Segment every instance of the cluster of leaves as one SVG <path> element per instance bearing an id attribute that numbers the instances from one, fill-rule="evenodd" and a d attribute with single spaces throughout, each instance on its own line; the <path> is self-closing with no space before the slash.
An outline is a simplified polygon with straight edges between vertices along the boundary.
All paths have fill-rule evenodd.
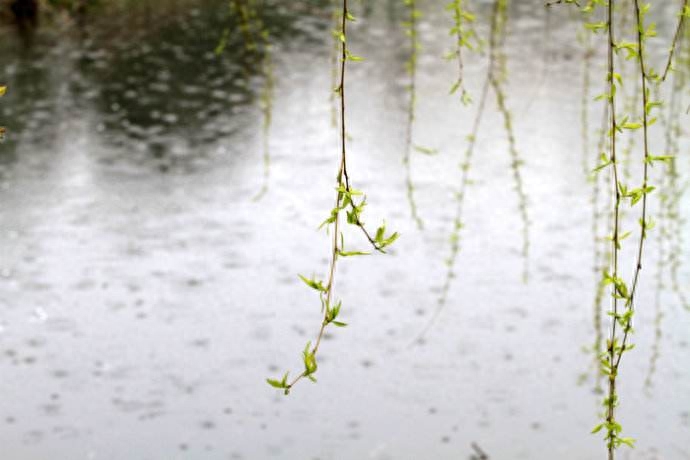
<path id="1" fill-rule="evenodd" d="M 446 5 L 446 10 L 452 14 L 453 20 L 453 25 L 450 30 L 449 34 L 455 38 L 455 49 L 446 54 L 447 60 L 456 60 L 458 64 L 458 77 L 455 83 L 451 87 L 450 94 L 456 94 L 459 90 L 461 102 L 465 105 L 471 104 L 471 98 L 464 84 L 464 72 L 463 49 L 473 51 L 481 49 L 483 43 L 476 32 L 474 25 L 476 17 L 467 7 L 468 0 L 453 0 Z"/>
<path id="2" fill-rule="evenodd" d="M 267 383 L 275 388 L 282 389 L 286 396 L 296 383 L 304 378 L 316 382 L 315 374 L 318 368 L 317 355 L 326 328 L 330 326 L 344 327 L 348 324 L 339 320 L 343 301 L 333 301 L 333 293 L 335 269 L 338 258 L 368 255 L 368 251 L 346 250 L 343 233 L 339 230 L 343 213 L 347 223 L 360 229 L 373 249 L 383 253 L 385 249 L 396 241 L 399 235 L 397 232 L 387 233 L 385 223 L 378 227 L 373 237 L 364 226 L 362 218 L 366 204 L 366 198 L 362 192 L 351 187 L 347 169 L 346 154 L 345 73 L 347 63 L 360 61 L 363 59 L 351 53 L 348 47 L 346 28 L 348 22 L 352 22 L 356 20 L 348 11 L 347 0 L 343 0 L 342 6 L 341 27 L 332 33 L 340 45 L 341 50 L 340 81 L 335 91 L 340 99 L 341 155 L 337 178 L 336 201 L 328 216 L 319 227 L 332 232 L 332 248 L 330 266 L 327 279 L 323 280 L 299 275 L 300 279 L 310 288 L 318 292 L 323 316 L 318 334 L 314 343 L 308 342 L 302 354 L 304 369 L 295 379 L 289 381 L 289 373 L 285 373 L 281 379 L 267 379 Z"/>
<path id="3" fill-rule="evenodd" d="M 634 330 L 632 325 L 635 309 L 634 301 L 641 270 L 644 245 L 648 232 L 655 224 L 647 216 L 647 198 L 656 188 L 649 184 L 649 167 L 658 162 L 668 162 L 672 158 L 668 155 L 652 155 L 649 148 L 648 130 L 656 121 L 651 112 L 662 105 L 661 101 L 651 100 L 648 84 L 658 84 L 662 78 L 655 72 L 647 68 L 645 58 L 646 41 L 656 36 L 656 28 L 654 23 L 645 26 L 645 17 L 651 9 L 649 5 L 640 5 L 639 0 L 631 0 L 634 10 L 636 41 L 617 40 L 614 31 L 614 1 L 592 0 L 581 10 L 589 17 L 600 6 L 606 6 L 606 21 L 586 22 L 585 27 L 594 33 L 606 32 L 608 63 L 606 78 L 608 90 L 594 99 L 606 101 L 609 121 L 607 132 L 609 151 L 601 154 L 598 166 L 594 169 L 595 173 L 606 170 L 610 171 L 614 198 L 610 257 L 610 269 L 604 270 L 601 286 L 609 286 L 612 302 L 608 314 L 611 318 L 610 334 L 604 350 L 600 350 L 600 371 L 608 379 L 608 391 L 603 403 L 605 409 L 602 422 L 594 428 L 593 433 L 604 430 L 609 459 L 613 459 L 617 448 L 623 445 L 633 446 L 634 439 L 622 436 L 622 427 L 616 418 L 616 409 L 619 402 L 617 390 L 618 372 L 622 357 L 635 346 L 628 341 Z M 641 185 L 634 187 L 627 186 L 621 178 L 620 161 L 616 154 L 616 142 L 619 135 L 626 131 L 632 132 L 640 130 L 643 140 L 642 151 L 643 176 Z M 623 85 L 623 77 L 616 67 L 616 57 L 624 53 L 624 60 L 635 60 L 638 66 L 639 90 L 641 97 L 641 118 L 637 119 L 616 112 L 616 96 L 618 87 Z M 622 241 L 631 235 L 630 231 L 623 231 L 621 227 L 622 203 L 628 199 L 630 206 L 641 205 L 640 216 L 638 220 L 640 226 L 636 260 L 631 284 L 626 283 L 619 274 L 619 255 L 622 248 Z"/>
<path id="4" fill-rule="evenodd" d="M 599 340 L 597 346 L 599 369 L 608 382 L 608 391 L 603 401 L 604 408 L 603 421 L 593 429 L 593 433 L 604 432 L 610 460 L 620 446 L 634 446 L 634 439 L 623 435 L 623 429 L 616 416 L 619 399 L 617 391 L 619 368 L 623 355 L 635 347 L 630 338 L 634 332 L 635 298 L 641 272 L 645 241 L 656 224 L 648 215 L 648 198 L 657 189 L 649 182 L 649 168 L 658 164 L 674 164 L 673 155 L 650 153 L 648 132 L 657 120 L 653 113 L 664 103 L 651 95 L 650 85 L 659 85 L 666 78 L 646 66 L 645 53 L 647 41 L 656 36 L 656 25 L 645 20 L 651 6 L 641 4 L 639 0 L 630 0 L 635 22 L 635 40 L 618 40 L 614 32 L 614 14 L 615 0 L 590 0 L 583 4 L 576 0 L 557 0 L 547 4 L 575 4 L 587 18 L 584 28 L 596 35 L 601 32 L 605 37 L 608 65 L 605 78 L 607 91 L 593 99 L 605 102 L 605 119 L 607 127 L 603 132 L 599 160 L 593 173 L 610 172 L 613 201 L 609 252 L 601 256 L 608 261 L 599 283 L 599 290 L 609 289 L 612 307 L 607 313 L 611 320 L 610 334 L 608 340 Z M 341 257 L 362 256 L 370 253 L 346 249 L 343 235 L 339 227 L 341 219 L 360 228 L 374 249 L 381 252 L 398 238 L 398 233 L 387 235 L 385 225 L 380 226 L 372 237 L 361 222 L 367 200 L 362 192 L 351 188 L 345 165 L 345 93 L 344 79 L 346 62 L 362 60 L 348 50 L 345 23 L 354 19 L 347 10 L 347 0 L 343 0 L 342 28 L 333 32 L 342 49 L 340 82 L 334 92 L 341 100 L 342 156 L 338 177 L 336 204 L 319 228 L 333 229 L 332 256 L 329 275 L 326 279 L 299 277 L 307 286 L 319 293 L 323 317 L 316 342 L 308 342 L 302 353 L 304 370 L 291 382 L 286 372 L 281 379 L 267 379 L 268 383 L 288 394 L 296 382 L 305 377 L 314 381 L 317 368 L 317 353 L 325 328 L 331 325 L 338 327 L 347 326 L 339 318 L 343 302 L 333 302 L 333 278 L 335 263 Z M 507 105 L 503 86 L 507 77 L 505 57 L 502 48 L 505 38 L 509 0 L 495 0 L 489 42 L 489 65 L 474 126 L 468 138 L 468 149 L 461 165 L 463 175 L 458 199 L 459 205 L 450 240 L 451 256 L 447 262 L 449 271 L 439 304 L 444 304 L 453 274 L 453 266 L 460 248 L 460 233 L 463 227 L 462 210 L 469 174 L 472 155 L 488 91 L 493 89 L 507 134 L 515 184 L 518 195 L 520 212 L 523 222 L 523 251 L 526 261 L 529 249 L 527 203 L 521 172 L 522 161 L 517 150 L 512 117 Z M 414 149 L 427 154 L 435 153 L 432 149 L 414 146 L 412 132 L 416 106 L 415 80 L 419 48 L 417 22 L 421 16 L 414 0 L 403 0 L 409 11 L 409 20 L 404 23 L 410 42 L 410 56 L 406 66 L 410 76 L 410 98 L 407 143 L 404 161 L 408 168 L 408 196 L 413 216 L 421 227 L 416 211 L 409 171 L 410 152 Z M 453 0 L 446 7 L 453 15 L 453 26 L 450 31 L 455 40 L 456 50 L 447 57 L 459 61 L 459 74 L 450 94 L 460 91 L 463 104 L 472 102 L 464 87 L 462 49 L 475 50 L 483 44 L 472 27 L 476 17 L 466 9 L 466 0 Z M 639 184 L 631 185 L 629 174 L 621 174 L 621 155 L 616 153 L 616 144 L 623 133 L 642 137 L 642 160 L 643 176 Z M 629 282 L 621 276 L 619 260 L 624 241 L 637 231 L 623 231 L 623 208 L 625 204 L 639 211 L 639 232 L 632 278 Z M 616 100 L 622 98 L 617 93 L 626 79 L 616 63 L 622 60 L 631 61 L 638 70 L 633 102 L 621 113 L 617 112 Z M 680 14 L 679 31 L 684 18 L 690 17 L 689 0 L 685 0 Z M 606 9 L 606 20 L 591 21 L 600 7 Z M 676 42 L 675 37 L 667 67 L 671 69 Z M 634 144 L 630 143 L 628 150 L 632 152 Z"/>

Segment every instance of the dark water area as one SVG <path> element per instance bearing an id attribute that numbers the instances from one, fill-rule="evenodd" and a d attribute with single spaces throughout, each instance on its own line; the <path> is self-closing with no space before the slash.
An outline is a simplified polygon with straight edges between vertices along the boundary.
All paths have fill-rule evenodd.
<path id="1" fill-rule="evenodd" d="M 349 327 L 325 336 L 316 384 L 300 384 L 287 399 L 266 385 L 265 378 L 301 369 L 300 352 L 320 326 L 319 301 L 296 277 L 326 272 L 330 239 L 316 228 L 331 210 L 338 157 L 338 131 L 332 125 L 332 2 L 266 1 L 260 15 L 271 35 L 274 79 L 270 130 L 266 130 L 262 99 L 266 81 L 259 56 L 244 47 L 238 20 L 221 0 L 124 0 L 97 4 L 77 13 L 45 8 L 36 26 L 17 27 L 6 2 L 0 3 L 0 83 L 9 87 L 0 102 L 0 123 L 8 128 L 0 153 L 0 460 L 337 459 L 468 459 L 474 441 L 494 459 L 575 460 L 604 458 L 603 440 L 588 433 L 598 420 L 601 395 L 596 395 L 592 352 L 594 291 L 591 183 L 583 171 L 581 127 L 582 49 L 576 38 L 579 21 L 564 8 L 542 9 L 540 2 L 513 1 L 506 47 L 509 75 L 506 91 L 521 154 L 531 227 L 528 283 L 522 283 L 521 229 L 503 121 L 493 98 L 488 102 L 465 206 L 463 241 L 447 303 L 423 345 L 409 346 L 436 310 L 444 280 L 463 153 L 477 104 L 465 107 L 448 94 L 458 67 L 442 57 L 452 46 L 445 2 L 420 1 L 418 90 L 415 143 L 439 150 L 437 156 L 413 155 L 411 168 L 424 231 L 416 228 L 407 205 L 403 159 L 408 102 L 407 39 L 401 24 L 406 14 L 402 0 L 355 2 L 350 46 L 366 59 L 348 70 L 349 166 L 354 185 L 368 193 L 367 224 L 383 221 L 403 235 L 388 254 L 342 261 L 335 288 Z M 651 238 L 639 293 L 635 344 L 622 365 L 620 420 L 638 448 L 620 451 L 620 459 L 677 460 L 690 459 L 690 316 L 670 282 L 657 290 L 659 240 Z M 674 222 L 682 240 L 675 248 L 680 289 L 690 295 L 688 196 L 682 193 Z M 675 24 L 675 4 L 654 5 L 659 38 L 650 45 L 650 61 L 659 68 Z M 468 53 L 465 64 L 468 90 L 478 100 L 487 57 Z M 655 296 L 663 308 L 663 333 L 651 386 L 645 384 L 655 343 Z M 603 89 L 603 49 L 593 57 L 592 97 Z M 680 139 L 679 172 L 686 186 L 690 142 Z M 592 102 L 589 112 L 592 151 L 601 114 L 601 104 Z M 485 36 L 491 2 L 477 1 L 479 32 Z M 625 245 L 623 267 L 633 267 L 633 243 Z M 354 231 L 344 237 L 362 250 L 367 248 Z M 626 225 L 632 229 L 637 216 L 627 210 Z M 228 39 L 222 54 L 214 52 L 224 35 Z M 652 216 L 661 213 L 658 201 L 651 201 Z M 690 102 L 687 89 L 680 96 L 685 108 Z M 651 133 L 663 145 L 663 129 Z"/>

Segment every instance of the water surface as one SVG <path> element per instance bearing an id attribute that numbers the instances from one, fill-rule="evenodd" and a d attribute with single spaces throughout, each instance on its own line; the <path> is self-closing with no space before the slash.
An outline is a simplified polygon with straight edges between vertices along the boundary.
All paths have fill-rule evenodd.
<path id="1" fill-rule="evenodd" d="M 223 0 L 149 1 L 92 12 L 81 26 L 61 16 L 43 22 L 34 35 L 22 37 L 9 22 L 0 27 L 0 79 L 10 87 L 0 112 L 9 133 L 0 150 L 0 440 L 3 460 L 83 459 L 469 459 L 475 441 L 495 459 L 603 459 L 603 441 L 588 433 L 597 421 L 600 396 L 593 393 L 592 355 L 581 350 L 594 341 L 592 300 L 595 287 L 589 182 L 582 171 L 580 126 L 581 48 L 574 38 L 578 27 L 564 9 L 554 9 L 549 20 L 537 3 L 515 2 L 507 46 L 510 74 L 507 91 L 521 153 L 531 221 L 530 280 L 522 284 L 520 225 L 505 134 L 493 98 L 479 140 L 465 212 L 466 229 L 448 304 L 422 346 L 410 346 L 434 310 L 445 275 L 460 160 L 475 112 L 447 95 L 457 67 L 441 58 L 450 47 L 448 16 L 435 1 L 422 2 L 416 143 L 440 150 L 438 156 L 413 155 L 412 170 L 424 232 L 416 229 L 407 205 L 402 161 L 407 103 L 402 2 L 378 1 L 355 7 L 359 20 L 351 29 L 351 48 L 367 58 L 348 73 L 349 167 L 354 185 L 368 193 L 367 223 L 383 221 L 403 235 L 388 255 L 345 260 L 338 266 L 337 289 L 349 327 L 326 335 L 316 385 L 300 384 L 288 398 L 271 390 L 263 379 L 301 368 L 300 351 L 320 326 L 318 299 L 298 281 L 297 273 L 321 275 L 326 270 L 330 240 L 315 228 L 331 210 L 338 153 L 338 131 L 331 126 L 330 13 L 328 2 L 275 2 L 263 13 L 273 35 L 276 84 L 270 140 L 269 189 L 260 201 L 253 200 L 263 183 L 263 120 L 258 100 L 263 80 L 234 34 L 222 57 L 213 52 L 230 19 Z M 622 452 L 621 459 L 690 459 L 690 381 L 688 335 L 690 317 L 668 287 L 662 294 L 665 316 L 660 358 L 651 391 L 644 388 L 653 340 L 656 240 L 652 240 L 641 286 L 635 350 L 622 363 L 620 419 L 639 447 Z M 477 99 L 487 59 L 477 55 L 466 58 L 468 88 Z M 661 36 L 653 58 L 659 60 L 675 22 L 671 6 L 658 13 Z M 600 55 L 594 60 L 595 92 L 603 75 Z M 591 105 L 592 138 L 601 113 L 599 105 Z M 345 235 L 350 245 L 367 248 L 355 231 Z M 478 2 L 477 9 L 486 24 L 489 2 Z M 679 276 L 686 289 L 690 273 L 683 265 Z M 683 196 L 680 207 L 686 218 L 690 202 Z M 678 166 L 688 173 L 687 155 Z"/>

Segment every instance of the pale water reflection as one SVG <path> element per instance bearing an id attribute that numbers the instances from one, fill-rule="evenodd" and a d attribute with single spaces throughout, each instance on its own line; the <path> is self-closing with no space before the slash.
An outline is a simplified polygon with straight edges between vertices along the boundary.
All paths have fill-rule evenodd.
<path id="1" fill-rule="evenodd" d="M 474 112 L 447 95 L 457 68 L 441 58 L 451 45 L 443 2 L 423 1 L 416 133 L 420 144 L 439 150 L 439 155 L 413 157 L 417 204 L 427 228 L 419 232 L 408 215 L 402 160 L 407 103 L 402 1 L 370 1 L 356 7 L 359 20 L 352 29 L 352 47 L 367 59 L 349 72 L 350 168 L 355 186 L 369 194 L 368 222 L 386 221 L 403 235 L 389 255 L 343 261 L 336 286 L 349 327 L 326 337 L 316 385 L 302 384 L 287 398 L 269 388 L 263 379 L 300 366 L 299 353 L 319 325 L 319 301 L 300 284 L 296 273 L 319 274 L 326 269 L 329 240 L 315 229 L 331 208 L 338 134 L 330 125 L 330 2 L 269 2 L 265 18 L 275 39 L 276 89 L 270 142 L 271 166 L 268 193 L 259 201 L 251 201 L 263 184 L 262 117 L 257 100 L 262 80 L 236 39 L 219 58 L 213 51 L 226 23 L 226 2 L 218 0 L 128 2 L 88 17 L 80 28 L 61 19 L 43 22 L 28 42 L 7 22 L 0 29 L 0 80 L 9 87 L 0 109 L 9 136 L 0 148 L 0 456 L 9 460 L 144 459 L 468 459 L 475 443 L 493 459 L 602 459 L 603 441 L 589 432 L 596 422 L 600 398 L 580 376 L 591 371 L 591 355 L 581 350 L 592 343 L 593 249 L 589 184 L 581 170 L 580 108 L 581 52 L 567 9 L 552 10 L 549 29 L 539 2 L 515 2 L 507 47 L 510 71 L 508 98 L 525 163 L 524 178 L 532 223 L 531 280 L 523 285 L 520 224 L 502 121 L 492 101 L 479 139 L 465 211 L 466 230 L 449 301 L 423 346 L 408 347 L 434 310 L 445 275 L 460 160 Z M 643 391 L 653 339 L 655 243 L 651 244 L 642 284 L 635 351 L 626 357 L 621 378 L 621 420 L 639 446 L 621 459 L 690 459 L 690 314 L 666 291 L 664 332 L 653 391 Z M 487 60 L 474 56 L 466 59 L 468 90 L 478 93 Z M 658 17 L 661 36 L 668 37 L 674 23 L 674 7 Z M 682 265 L 679 277 L 687 290 L 690 270 Z M 488 14 L 489 2 L 476 2 L 480 15 Z M 679 206 L 686 218 L 690 204 L 686 195 Z M 592 104 L 591 120 L 599 120 L 599 105 Z M 686 155 L 678 165 L 688 174 Z"/>

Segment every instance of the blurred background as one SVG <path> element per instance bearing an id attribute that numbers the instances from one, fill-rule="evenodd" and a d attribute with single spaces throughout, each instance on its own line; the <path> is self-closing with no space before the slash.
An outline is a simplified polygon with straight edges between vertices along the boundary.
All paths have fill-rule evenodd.
<path id="1" fill-rule="evenodd" d="M 331 240 L 317 227 L 330 213 L 339 158 L 339 132 L 332 124 L 333 5 L 332 1 L 258 1 L 258 15 L 269 34 L 270 48 L 249 50 L 237 15 L 225 0 L 1 1 L 0 6 L 0 82 L 8 91 L 0 101 L 0 123 L 8 129 L 0 151 L 0 452 L 2 460 L 333 459 L 479 459 L 474 442 L 493 459 L 574 460 L 604 458 L 604 441 L 590 433 L 602 408 L 591 347 L 595 340 L 596 244 L 604 249 L 605 223 L 592 233 L 594 212 L 606 219 L 606 176 L 596 201 L 589 170 L 595 166 L 603 103 L 582 103 L 585 66 L 580 16 L 564 5 L 548 9 L 537 0 L 512 2 L 505 44 L 508 72 L 505 89 L 520 154 L 530 222 L 529 280 L 523 283 L 522 230 L 503 119 L 490 93 L 466 194 L 462 243 L 446 305 L 439 311 L 437 302 L 446 276 L 462 157 L 478 104 L 463 105 L 448 91 L 457 77 L 457 64 L 442 57 L 453 49 L 452 18 L 440 0 L 420 0 L 417 108 L 413 142 L 438 151 L 434 156 L 413 153 L 410 167 L 423 231 L 414 224 L 406 198 L 404 155 L 409 99 L 409 41 L 402 23 L 409 13 L 402 0 L 354 1 L 349 45 L 365 61 L 351 64 L 347 77 L 349 172 L 354 186 L 368 194 L 365 222 L 402 233 L 389 254 L 340 260 L 334 297 L 343 300 L 342 318 L 350 327 L 328 333 L 320 351 L 318 384 L 300 383 L 287 398 L 267 385 L 264 378 L 301 371 L 300 352 L 320 326 L 320 301 L 296 276 L 326 276 Z M 677 180 L 669 184 L 667 167 L 654 167 L 653 184 L 670 186 L 651 197 L 650 208 L 662 230 L 650 236 L 639 293 L 634 350 L 624 357 L 620 380 L 620 420 L 638 448 L 621 450 L 620 459 L 690 460 L 690 313 L 683 303 L 690 292 L 688 212 L 688 137 L 676 128 Z M 662 154 L 669 145 L 669 126 L 689 127 L 686 53 L 685 45 L 675 87 L 667 84 L 660 97 L 681 107 L 652 128 L 653 153 Z M 656 20 L 659 36 L 650 42 L 650 63 L 661 71 L 676 24 L 680 2 L 655 2 L 649 21 Z M 488 68 L 486 50 L 465 53 L 465 83 L 476 101 Z M 604 35 L 592 37 L 590 99 L 604 90 Z M 472 2 L 478 34 L 486 40 L 492 7 L 488 0 Z M 631 184 L 639 180 L 640 137 L 629 144 Z M 627 239 L 622 266 L 632 271 L 635 242 Z M 367 250 L 355 231 L 346 234 L 349 248 Z M 439 316 L 421 344 L 415 340 L 435 313 Z M 635 76 L 629 73 L 622 88 L 633 97 Z M 632 231 L 639 208 L 626 212 Z M 270 51 L 271 73 L 262 64 Z"/>

